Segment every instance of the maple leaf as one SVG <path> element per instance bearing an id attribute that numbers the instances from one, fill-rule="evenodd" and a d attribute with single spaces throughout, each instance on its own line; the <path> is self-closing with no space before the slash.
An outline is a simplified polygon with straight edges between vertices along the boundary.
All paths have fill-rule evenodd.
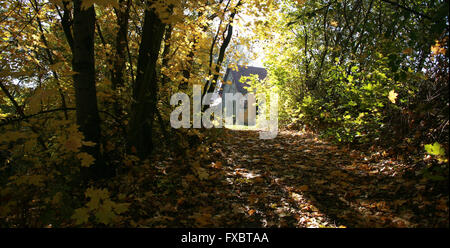
<path id="1" fill-rule="evenodd" d="M 69 139 L 68 138 L 64 144 L 64 146 L 68 151 L 77 152 L 82 145 L 82 137 L 78 135 L 71 135 Z"/>
<path id="2" fill-rule="evenodd" d="M 77 154 L 77 158 L 81 160 L 81 166 L 84 167 L 88 167 L 92 165 L 94 163 L 95 159 L 93 156 L 85 152 L 84 152 Z"/>
<path id="3" fill-rule="evenodd" d="M 85 193 L 85 196 L 91 198 L 91 201 L 101 202 L 99 201 L 102 200 L 109 198 L 109 193 L 107 189 L 97 189 L 90 187 L 92 188 L 88 188 Z M 98 204 L 94 204 L 97 206 L 98 206 Z"/>
<path id="4" fill-rule="evenodd" d="M 117 215 L 112 211 L 114 203 L 110 200 L 105 200 L 107 201 L 104 201 L 100 208 L 97 211 L 95 215 L 97 219 L 100 223 L 106 224 L 106 225 L 111 223 L 115 219 L 117 218 Z"/>
<path id="5" fill-rule="evenodd" d="M 72 220 L 73 219 L 77 222 L 74 224 L 79 225 L 85 223 L 87 223 L 89 218 L 89 210 L 86 208 L 77 208 L 72 216 Z"/>
<path id="6" fill-rule="evenodd" d="M 436 56 L 440 54 L 444 54 L 446 53 L 446 49 L 442 47 L 442 46 L 438 40 L 436 40 L 435 43 L 435 45 L 431 46 L 431 51 L 433 56 Z"/>
<path id="7" fill-rule="evenodd" d="M 429 154 L 437 156 L 444 156 L 445 154 L 445 149 L 437 142 L 433 143 L 435 144 L 429 144 L 425 145 L 425 149 Z"/>
<path id="8" fill-rule="evenodd" d="M 388 98 L 391 102 L 395 104 L 396 102 L 396 101 L 398 94 L 394 92 L 396 91 L 392 90 L 389 92 Z"/>

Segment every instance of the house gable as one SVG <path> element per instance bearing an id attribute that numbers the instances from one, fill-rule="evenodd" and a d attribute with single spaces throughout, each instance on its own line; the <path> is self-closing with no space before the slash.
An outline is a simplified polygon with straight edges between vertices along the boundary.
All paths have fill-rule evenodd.
<path id="1" fill-rule="evenodd" d="M 251 86 L 247 84 L 240 82 L 241 77 L 247 77 L 253 75 L 258 75 L 259 80 L 263 80 L 267 76 L 267 72 L 265 68 L 249 66 L 238 66 L 238 71 L 231 68 L 228 68 L 225 75 L 224 80 L 223 86 L 222 93 L 235 93 L 239 92 L 243 94 L 243 95 L 247 94 L 247 89 L 244 88 Z M 231 85 L 226 83 L 231 81 Z"/>

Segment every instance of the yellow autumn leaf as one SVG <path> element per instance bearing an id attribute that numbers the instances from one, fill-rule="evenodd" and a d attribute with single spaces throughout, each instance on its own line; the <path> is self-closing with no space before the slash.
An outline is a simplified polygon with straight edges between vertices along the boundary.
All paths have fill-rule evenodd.
<path id="1" fill-rule="evenodd" d="M 97 189 L 90 187 L 92 188 L 88 188 L 85 193 L 85 196 L 90 198 L 93 199 L 93 198 L 100 199 L 107 199 L 109 197 L 109 193 L 107 189 Z"/>
<path id="2" fill-rule="evenodd" d="M 94 4 L 96 4 L 104 7 L 111 6 L 117 8 L 119 7 L 117 0 L 83 0 L 82 3 L 81 8 L 84 10 L 89 8 Z"/>
<path id="3" fill-rule="evenodd" d="M 108 199 L 109 200 L 105 200 L 101 206 L 97 211 L 95 215 L 97 219 L 100 223 L 106 224 L 110 224 L 111 223 L 116 219 L 117 215 L 112 211 L 114 204 L 115 203 L 110 200 Z"/>
<path id="4" fill-rule="evenodd" d="M 395 104 L 396 102 L 396 101 L 398 94 L 394 92 L 396 91 L 392 90 L 389 92 L 388 98 L 391 102 Z"/>
<path id="5" fill-rule="evenodd" d="M 85 146 L 87 146 L 92 147 L 96 145 L 96 143 L 94 142 L 88 141 L 84 141 L 81 143 Z"/>
<path id="6" fill-rule="evenodd" d="M 432 56 L 436 56 L 440 54 L 444 54 L 446 53 L 446 49 L 442 47 L 440 42 L 437 39 L 435 42 L 435 45 L 431 46 L 431 48 Z"/>
<path id="7" fill-rule="evenodd" d="M 81 166 L 86 167 L 88 167 L 94 163 L 95 159 L 94 157 L 89 154 L 85 152 L 81 153 L 80 152 L 77 156 L 77 158 L 81 160 Z"/>
<path id="8" fill-rule="evenodd" d="M 79 225 L 88 222 L 89 216 L 89 210 L 86 208 L 79 208 L 78 210 L 77 208 L 71 218 L 75 220 L 77 225 Z"/>
<path id="9" fill-rule="evenodd" d="M 96 210 L 100 208 L 103 202 L 105 202 L 105 200 L 109 198 L 109 193 L 107 189 L 96 189 L 91 187 L 86 190 L 85 195 L 86 197 L 90 198 L 90 201 L 85 205 L 91 210 Z"/>
<path id="10" fill-rule="evenodd" d="M 77 152 L 82 145 L 82 137 L 78 135 L 71 135 L 70 138 L 65 141 L 64 146 L 68 151 Z"/>

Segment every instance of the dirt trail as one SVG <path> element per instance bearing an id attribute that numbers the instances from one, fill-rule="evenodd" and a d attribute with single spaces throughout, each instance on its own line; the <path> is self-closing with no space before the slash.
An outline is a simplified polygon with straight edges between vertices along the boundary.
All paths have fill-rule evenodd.
<path id="1" fill-rule="evenodd" d="M 352 151 L 332 145 L 319 139 L 313 135 L 308 135 L 297 132 L 283 131 L 274 140 L 260 140 L 257 131 L 227 131 L 229 136 L 221 143 L 214 146 L 216 156 L 223 166 L 217 166 L 226 181 L 217 194 L 227 198 L 222 211 L 232 211 L 234 218 L 219 226 L 262 227 L 417 227 L 448 227 L 448 195 L 434 195 L 435 184 L 424 181 L 408 172 L 408 166 L 385 155 L 375 152 L 364 154 L 358 151 Z"/>

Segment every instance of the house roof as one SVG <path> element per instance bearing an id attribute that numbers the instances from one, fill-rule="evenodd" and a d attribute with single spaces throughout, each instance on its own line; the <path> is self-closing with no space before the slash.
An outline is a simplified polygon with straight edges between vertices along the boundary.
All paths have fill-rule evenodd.
<path id="1" fill-rule="evenodd" d="M 225 81 L 230 73 L 231 73 L 233 80 L 233 82 L 236 86 L 237 90 L 243 94 L 247 94 L 247 90 L 243 87 L 246 87 L 251 86 L 245 83 L 241 83 L 240 80 L 242 76 L 248 77 L 249 76 L 254 75 L 256 74 L 260 80 L 262 80 L 267 76 L 267 72 L 265 68 L 249 66 L 244 66 L 238 65 L 238 69 L 236 72 L 233 68 L 228 68 L 225 75 L 224 80 Z"/>

